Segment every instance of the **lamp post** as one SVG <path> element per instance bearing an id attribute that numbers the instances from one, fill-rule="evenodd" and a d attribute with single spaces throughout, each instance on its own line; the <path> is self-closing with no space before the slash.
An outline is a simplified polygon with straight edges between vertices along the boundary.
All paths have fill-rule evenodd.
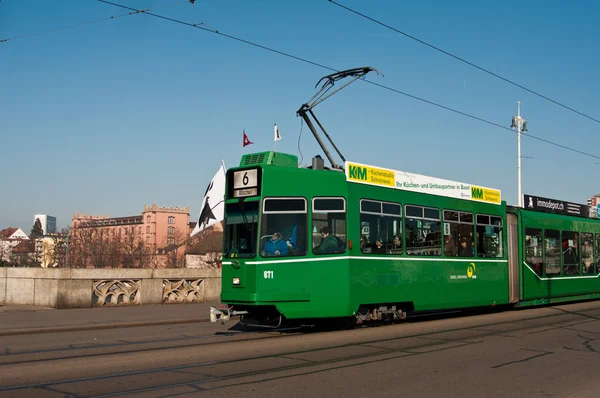
<path id="1" fill-rule="evenodd" d="M 518 115 L 515 117 L 513 114 L 511 127 L 512 129 L 517 128 L 518 154 L 518 164 L 517 168 L 518 174 L 518 206 L 522 207 L 521 179 L 521 132 L 525 133 L 527 130 L 527 121 L 520 116 L 520 102 L 517 102 L 518 106 Z"/>

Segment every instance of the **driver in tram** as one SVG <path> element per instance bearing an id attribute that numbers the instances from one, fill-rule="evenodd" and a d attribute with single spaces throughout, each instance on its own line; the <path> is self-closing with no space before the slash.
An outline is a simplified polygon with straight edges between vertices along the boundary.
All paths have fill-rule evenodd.
<path id="1" fill-rule="evenodd" d="M 281 232 L 275 232 L 271 238 L 265 244 L 263 251 L 263 255 L 272 256 L 287 255 L 288 253 L 289 247 L 286 241 L 284 241 Z"/>

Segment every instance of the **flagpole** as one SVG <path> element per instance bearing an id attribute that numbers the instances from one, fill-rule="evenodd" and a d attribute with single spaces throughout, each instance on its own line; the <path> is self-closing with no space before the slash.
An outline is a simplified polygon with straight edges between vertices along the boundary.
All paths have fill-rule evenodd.
<path id="1" fill-rule="evenodd" d="M 243 136 L 242 141 L 243 139 L 242 153 L 240 157 L 239 156 L 240 160 L 247 152 L 246 148 L 245 150 L 246 145 L 244 145 L 245 141 L 246 133 L 245 134 L 245 129 L 243 129 Z"/>

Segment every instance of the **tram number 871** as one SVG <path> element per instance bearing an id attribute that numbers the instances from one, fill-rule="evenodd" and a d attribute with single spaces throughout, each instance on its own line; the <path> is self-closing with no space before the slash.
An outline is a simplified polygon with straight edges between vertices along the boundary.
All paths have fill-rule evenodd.
<path id="1" fill-rule="evenodd" d="M 274 271 L 264 271 L 264 279 L 273 279 L 274 277 Z"/>

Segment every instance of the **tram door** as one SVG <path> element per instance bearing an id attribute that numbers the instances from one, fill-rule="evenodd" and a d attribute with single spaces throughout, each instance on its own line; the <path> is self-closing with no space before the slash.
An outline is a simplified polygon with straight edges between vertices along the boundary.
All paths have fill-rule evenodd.
<path id="1" fill-rule="evenodd" d="M 519 265 L 518 258 L 518 220 L 516 214 L 509 213 L 507 214 L 508 234 L 508 267 L 509 289 L 509 303 L 517 303 L 519 300 L 519 280 L 518 265 Z"/>

